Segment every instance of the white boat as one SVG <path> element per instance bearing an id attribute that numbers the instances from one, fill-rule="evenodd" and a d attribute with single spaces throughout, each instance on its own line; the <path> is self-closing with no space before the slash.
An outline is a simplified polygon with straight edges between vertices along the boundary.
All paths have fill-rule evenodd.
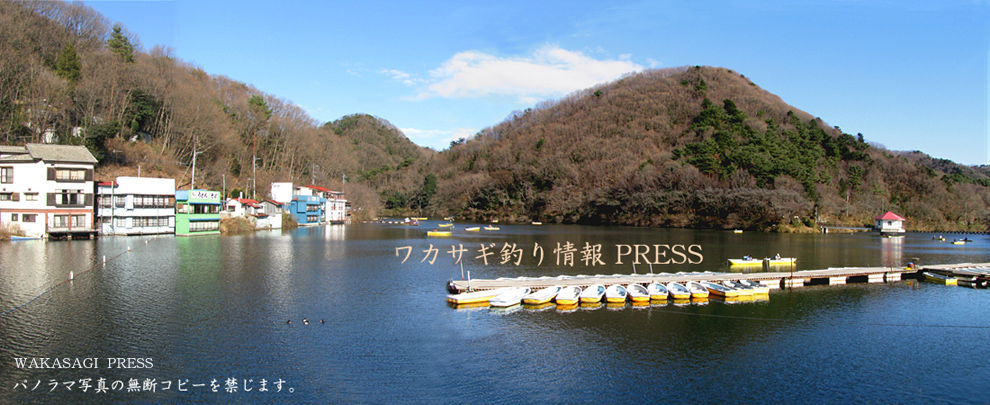
<path id="1" fill-rule="evenodd" d="M 625 302 L 627 298 L 628 293 L 625 287 L 619 284 L 614 284 L 605 289 L 605 298 L 607 303 L 614 303 Z"/>
<path id="2" fill-rule="evenodd" d="M 647 302 L 651 299 L 651 295 L 648 291 L 647 288 L 640 284 L 636 283 L 631 283 L 626 286 L 627 293 L 630 300 L 634 302 Z"/>
<path id="3" fill-rule="evenodd" d="M 557 294 L 555 298 L 555 302 L 559 305 L 576 305 L 579 301 L 579 297 L 582 291 L 580 287 L 576 286 L 569 286 L 561 289 Z"/>
<path id="4" fill-rule="evenodd" d="M 526 295 L 522 298 L 523 303 L 529 305 L 537 305 L 546 303 L 550 301 L 555 297 L 562 287 L 558 285 L 541 289 L 530 293 Z"/>
<path id="5" fill-rule="evenodd" d="M 522 288 L 517 288 L 494 297 L 489 300 L 489 304 L 494 307 L 507 307 L 519 304 L 524 296 L 530 293 L 532 291 L 527 286 Z"/>
<path id="6" fill-rule="evenodd" d="M 496 226 L 490 225 L 488 225 L 484 227 L 484 230 L 492 231 L 497 230 L 501 229 L 500 228 Z"/>
<path id="7" fill-rule="evenodd" d="M 668 291 L 666 287 L 662 283 L 656 282 L 652 282 L 646 287 L 650 295 L 650 299 L 655 300 L 666 300 L 668 297 Z"/>
<path id="8" fill-rule="evenodd" d="M 457 294 L 451 294 L 447 296 L 447 302 L 458 305 L 479 303 L 483 303 L 487 304 L 490 299 L 514 289 L 510 287 L 503 288 L 500 288 L 489 290 L 466 292 Z"/>
<path id="9" fill-rule="evenodd" d="M 708 298 L 710 293 L 704 286 L 699 283 L 695 281 L 688 281 L 685 286 L 690 292 L 693 299 L 697 299 Z"/>
<path id="10" fill-rule="evenodd" d="M 770 287 L 758 282 L 750 280 L 740 280 L 739 283 L 747 286 L 753 289 L 755 295 L 767 295 L 770 291 Z"/>
<path id="11" fill-rule="evenodd" d="M 464 229 L 467 231 L 479 231 L 480 229 L 480 227 L 468 227 Z"/>
<path id="12" fill-rule="evenodd" d="M 671 282 L 666 285 L 666 287 L 670 295 L 670 296 L 676 300 L 686 300 L 691 298 L 691 292 L 683 285 L 679 283 L 675 282 Z"/>
<path id="13" fill-rule="evenodd" d="M 606 289 L 604 285 L 600 284 L 593 284 L 586 288 L 585 288 L 579 296 L 580 302 L 585 303 L 593 303 L 600 302 L 604 294 Z"/>
<path id="14" fill-rule="evenodd" d="M 754 294 L 754 290 L 737 282 L 729 280 L 722 281 L 722 285 L 730 289 L 734 290 L 741 296 L 751 296 Z"/>

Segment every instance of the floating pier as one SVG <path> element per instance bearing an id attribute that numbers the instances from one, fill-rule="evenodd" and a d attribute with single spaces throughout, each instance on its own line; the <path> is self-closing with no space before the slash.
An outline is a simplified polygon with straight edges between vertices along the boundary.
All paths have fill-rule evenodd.
<path id="1" fill-rule="evenodd" d="M 703 281 L 720 282 L 726 280 L 751 280 L 772 288 L 796 288 L 808 285 L 839 285 L 851 282 L 881 283 L 899 281 L 903 278 L 917 278 L 921 272 L 928 271 L 951 276 L 969 278 L 976 282 L 975 286 L 985 288 L 990 282 L 990 263 L 962 263 L 958 264 L 932 265 L 910 269 L 899 267 L 856 267 L 830 268 L 822 270 L 805 270 L 789 272 L 733 273 L 670 273 L 558 276 L 455 280 L 448 282 L 447 288 L 450 293 L 459 293 L 469 291 L 479 291 L 509 287 L 527 287 L 533 290 L 557 285 L 586 287 L 595 284 L 607 285 L 637 283 L 645 285 L 655 281 L 664 283 L 673 282 Z"/>

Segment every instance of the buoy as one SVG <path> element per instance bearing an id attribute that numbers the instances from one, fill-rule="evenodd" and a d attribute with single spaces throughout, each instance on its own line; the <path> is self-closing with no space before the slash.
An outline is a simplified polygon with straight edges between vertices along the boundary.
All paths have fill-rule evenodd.
<path id="1" fill-rule="evenodd" d="M 106 262 L 106 257 L 104 254 L 102 258 L 103 264 L 107 263 Z"/>
<path id="2" fill-rule="evenodd" d="M 69 280 L 73 280 L 74 279 L 74 275 L 73 271 L 70 271 L 70 273 Z"/>

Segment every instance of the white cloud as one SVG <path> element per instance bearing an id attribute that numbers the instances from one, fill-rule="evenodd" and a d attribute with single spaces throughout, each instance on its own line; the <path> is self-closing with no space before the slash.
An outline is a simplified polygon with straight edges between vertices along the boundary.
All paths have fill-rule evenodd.
<path id="1" fill-rule="evenodd" d="M 655 68 L 660 66 L 662 65 L 661 62 L 658 61 L 652 58 L 647 58 L 646 61 L 647 62 L 649 67 L 651 68 Z"/>
<path id="2" fill-rule="evenodd" d="M 515 97 L 521 102 L 557 97 L 615 79 L 627 73 L 642 70 L 642 66 L 628 60 L 629 54 L 618 60 L 598 60 L 578 51 L 570 51 L 554 45 L 548 45 L 536 50 L 532 55 L 520 57 L 500 57 L 477 51 L 465 51 L 456 54 L 438 68 L 429 72 L 434 81 L 417 97 L 423 99 L 435 97 L 448 98 L 474 98 L 490 96 L 506 96 Z"/>
<path id="3" fill-rule="evenodd" d="M 400 82 L 407 86 L 412 86 L 418 83 L 422 83 L 422 79 L 413 78 L 412 75 L 406 72 L 400 70 L 394 69 L 382 69 L 380 73 L 387 75 Z"/>

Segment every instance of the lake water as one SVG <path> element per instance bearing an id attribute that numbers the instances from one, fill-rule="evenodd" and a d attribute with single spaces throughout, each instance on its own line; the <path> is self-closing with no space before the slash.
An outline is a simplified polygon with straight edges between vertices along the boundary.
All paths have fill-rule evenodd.
<path id="1" fill-rule="evenodd" d="M 970 234 L 974 242 L 962 246 L 933 241 L 930 234 L 910 234 L 904 239 L 884 239 L 865 234 L 800 235 L 609 227 L 502 225 L 499 231 L 466 232 L 460 223 L 449 238 L 424 237 L 438 222 L 429 220 L 419 227 L 373 224 L 303 228 L 292 231 L 192 238 L 158 237 L 119 237 L 67 242 L 9 242 L 0 248 L 0 403 L 232 403 L 580 403 L 676 402 L 861 403 L 965 403 L 990 401 L 990 368 L 981 349 L 990 337 L 990 291 L 904 281 L 871 285 L 817 286 L 773 291 L 766 302 L 604 307 L 559 311 L 554 306 L 497 311 L 489 308 L 456 309 L 445 303 L 445 282 L 462 276 L 454 255 L 459 249 L 464 271 L 474 278 L 632 273 L 632 256 L 618 257 L 622 245 L 700 245 L 701 263 L 654 265 L 653 272 L 730 271 L 725 260 L 745 255 L 798 257 L 797 270 L 845 266 L 902 266 L 910 261 L 926 264 L 990 261 L 990 238 Z M 57 358 L 72 361 L 96 358 L 96 368 L 55 368 L 51 360 L 37 368 L 18 367 L 17 358 Z M 573 246 L 573 265 L 558 265 L 555 250 Z M 600 244 L 600 262 L 582 262 L 582 251 Z M 637 273 L 652 271 L 642 262 Z"/>

